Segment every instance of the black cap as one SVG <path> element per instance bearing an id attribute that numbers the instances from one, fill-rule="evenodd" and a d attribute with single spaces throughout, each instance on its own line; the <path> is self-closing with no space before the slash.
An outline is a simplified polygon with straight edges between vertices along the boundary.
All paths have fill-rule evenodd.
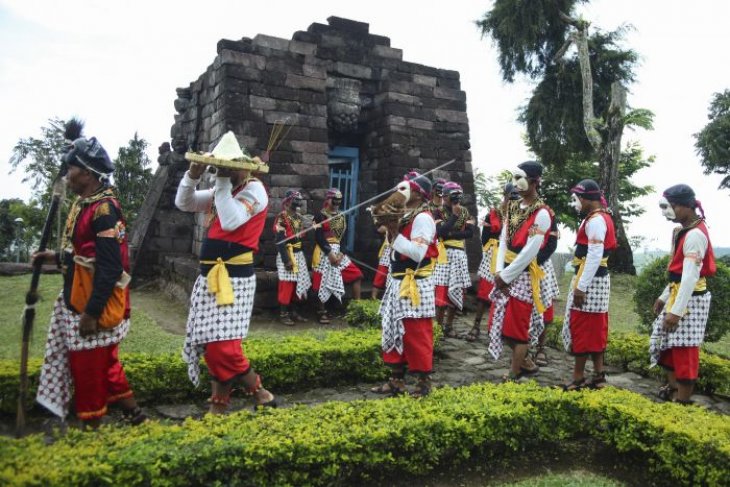
<path id="1" fill-rule="evenodd" d="M 543 165 L 536 161 L 527 161 L 522 163 L 517 166 L 520 169 L 524 171 L 528 178 L 538 178 L 542 176 L 543 172 Z"/>
<path id="2" fill-rule="evenodd" d="M 104 178 L 110 176 L 114 170 L 114 164 L 103 147 L 94 136 L 88 139 L 82 137 L 73 141 L 69 150 L 62 158 L 62 162 L 68 165 L 75 165 L 87 169 Z"/>
<path id="3" fill-rule="evenodd" d="M 432 183 L 430 179 L 426 177 L 415 171 L 411 171 L 403 178 L 406 180 L 416 185 L 421 193 L 425 198 L 429 198 L 431 193 L 432 187 Z"/>
<path id="4" fill-rule="evenodd" d="M 602 194 L 602 192 L 598 184 L 595 180 L 589 179 L 582 180 L 571 189 L 571 192 L 587 200 L 596 201 L 600 201 Z"/>
<path id="5" fill-rule="evenodd" d="M 696 203 L 695 193 L 690 186 L 683 184 L 678 184 L 667 189 L 663 192 L 663 196 L 671 203 L 695 209 Z"/>

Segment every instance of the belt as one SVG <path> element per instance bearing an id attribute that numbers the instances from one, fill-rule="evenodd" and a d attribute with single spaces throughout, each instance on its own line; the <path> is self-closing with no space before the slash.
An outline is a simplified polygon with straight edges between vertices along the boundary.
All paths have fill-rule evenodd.
<path id="1" fill-rule="evenodd" d="M 321 249 L 319 245 L 315 245 L 312 257 L 312 267 L 314 268 L 318 267 L 320 262 L 322 253 Z M 326 239 L 328 243 L 335 244 L 339 244 L 340 242 L 339 240 L 333 237 L 330 237 Z"/>
<path id="2" fill-rule="evenodd" d="M 418 268 L 417 270 L 411 269 L 407 269 L 403 272 L 392 273 L 392 278 L 398 278 L 402 277 L 400 288 L 399 298 L 409 298 L 413 306 L 417 308 L 420 304 L 420 294 L 416 280 L 417 277 L 429 277 L 433 273 L 434 265 L 432 261 L 431 263 L 424 267 Z"/>
<path id="3" fill-rule="evenodd" d="M 665 309 L 671 312 L 671 309 L 675 302 L 678 295 L 679 290 L 681 283 L 673 282 L 669 284 L 670 288 L 670 293 L 667 304 Z M 707 285 L 705 277 L 700 277 L 695 285 L 693 292 L 703 292 L 707 290 Z M 682 316 L 686 313 L 686 309 L 682 311 Z"/>
<path id="4" fill-rule="evenodd" d="M 538 313 L 542 314 L 546 308 L 541 300 L 540 289 L 540 281 L 545 277 L 545 273 L 542 268 L 538 265 L 537 260 L 533 259 L 530 263 L 527 269 L 529 273 L 530 280 L 533 296 L 533 300 L 537 309 Z M 509 264 L 515 260 L 518 254 L 511 250 L 507 249 L 505 256 L 505 262 Z"/>
<path id="5" fill-rule="evenodd" d="M 573 267 L 578 267 L 575 278 L 573 289 L 576 289 L 579 281 L 583 273 L 586 261 L 586 256 L 582 257 L 574 257 L 572 263 Z M 603 257 L 600 262 L 600 267 L 607 267 L 608 257 Z"/>
<path id="6" fill-rule="evenodd" d="M 497 256 L 497 252 L 499 244 L 499 240 L 492 238 L 485 243 L 483 247 L 483 252 L 487 253 L 490 249 L 492 250 L 490 266 L 490 273 L 493 274 L 496 272 Z"/>
<path id="7" fill-rule="evenodd" d="M 215 260 L 200 260 L 200 264 L 213 265 L 207 275 L 208 291 L 216 295 L 216 301 L 218 306 L 233 304 L 234 298 L 232 284 L 227 270 L 226 265 L 253 265 L 253 252 L 249 251 L 231 258 L 226 261 L 219 257 Z"/>
<path id="8" fill-rule="evenodd" d="M 286 246 L 289 259 L 292 264 L 292 273 L 298 273 L 298 264 L 294 254 L 294 250 L 301 251 L 302 247 L 302 242 L 297 242 L 295 243 L 288 243 Z"/>

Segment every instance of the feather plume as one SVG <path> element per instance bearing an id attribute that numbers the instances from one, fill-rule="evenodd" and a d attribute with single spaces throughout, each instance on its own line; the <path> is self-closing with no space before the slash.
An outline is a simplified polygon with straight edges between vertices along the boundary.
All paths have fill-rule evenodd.
<path id="1" fill-rule="evenodd" d="M 67 141 L 72 142 L 77 139 L 81 137 L 84 126 L 84 122 L 77 118 L 73 117 L 65 123 L 64 128 L 64 137 Z"/>

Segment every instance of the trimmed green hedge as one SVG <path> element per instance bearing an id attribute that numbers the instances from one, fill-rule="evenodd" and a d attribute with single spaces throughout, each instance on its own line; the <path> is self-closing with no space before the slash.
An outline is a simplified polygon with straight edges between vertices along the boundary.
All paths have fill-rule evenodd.
<path id="1" fill-rule="evenodd" d="M 525 455 L 532 449 L 548 445 L 558 448 L 561 441 L 590 436 L 647 465 L 658 482 L 685 485 L 727 485 L 727 466 L 730 462 L 730 418 L 697 408 L 654 403 L 634 393 L 611 388 L 595 392 L 569 393 L 530 384 L 479 384 L 458 389 L 442 388 L 420 401 L 405 397 L 375 401 L 331 402 L 316 406 L 267 411 L 256 414 L 245 412 L 170 425 L 151 422 L 136 428 L 106 427 L 95 433 L 72 431 L 48 445 L 40 434 L 20 440 L 0 438 L 0 483 L 11 485 L 319 485 L 344 484 L 407 475 L 423 475 L 439 465 L 447 466 L 468 458 L 479 458 L 487 469 L 499 463 L 488 460 L 497 453 L 516 452 Z"/>
<path id="2" fill-rule="evenodd" d="M 388 371 L 381 359 L 380 330 L 347 330 L 316 334 L 312 333 L 285 336 L 280 338 L 250 339 L 245 341 L 244 348 L 255 369 L 262 375 L 266 386 L 276 393 L 353 383 L 377 381 L 388 377 Z M 196 389 L 188 379 L 187 366 L 178 353 L 152 356 L 143 354 L 122 354 L 121 358 L 128 378 L 138 400 L 144 403 L 174 402 L 192 398 L 204 398 L 210 393 L 209 386 L 204 385 Z M 0 412 L 14 413 L 17 405 L 19 362 L 2 360 L 0 364 Z M 34 396 L 42 361 L 38 359 L 29 360 L 29 389 Z M 29 396 L 29 404 L 34 403 Z"/>
<path id="3" fill-rule="evenodd" d="M 605 359 L 607 363 L 645 376 L 664 377 L 664 370 L 660 367 L 650 368 L 649 351 L 649 337 L 637 333 L 610 331 Z M 721 392 L 725 394 L 730 393 L 730 360 L 721 357 L 701 349 L 700 354 L 700 367 L 697 388 L 707 393 Z M 562 323 L 556 319 L 555 325 L 548 328 L 547 344 L 563 351 L 563 344 L 561 335 Z"/>
<path id="4" fill-rule="evenodd" d="M 375 329 L 380 330 L 382 317 L 379 311 L 381 300 L 363 299 L 361 300 L 353 300 L 348 303 L 345 319 L 348 325 L 356 328 Z"/>

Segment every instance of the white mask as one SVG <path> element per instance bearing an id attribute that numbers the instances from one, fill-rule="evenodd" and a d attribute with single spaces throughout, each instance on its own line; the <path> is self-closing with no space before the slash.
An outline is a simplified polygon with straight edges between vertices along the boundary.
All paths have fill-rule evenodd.
<path id="1" fill-rule="evenodd" d="M 528 182 L 526 173 L 521 169 L 518 168 L 514 170 L 512 177 L 512 183 L 518 191 L 527 191 L 529 187 L 529 182 Z"/>
<path id="2" fill-rule="evenodd" d="M 411 192 L 410 183 L 407 181 L 401 181 L 397 186 L 396 188 L 397 192 L 398 192 L 404 195 L 406 199 L 405 198 L 406 203 L 410 200 L 411 196 Z"/>
<path id="3" fill-rule="evenodd" d="M 582 210 L 582 204 L 580 200 L 576 194 L 572 192 L 571 197 L 571 199 L 570 206 L 574 208 L 577 213 L 580 213 Z"/>
<path id="4" fill-rule="evenodd" d="M 674 210 L 666 198 L 662 197 L 659 201 L 659 205 L 661 210 L 664 217 L 671 221 L 675 220 L 676 216 Z"/>

